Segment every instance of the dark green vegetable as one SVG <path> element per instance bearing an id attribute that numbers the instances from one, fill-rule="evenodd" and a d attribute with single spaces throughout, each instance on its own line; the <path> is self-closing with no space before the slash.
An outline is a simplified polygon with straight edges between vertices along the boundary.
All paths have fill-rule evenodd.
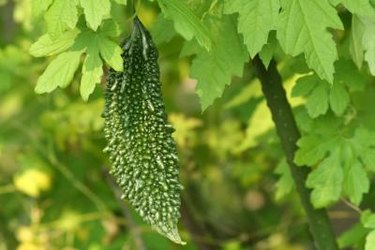
<path id="1" fill-rule="evenodd" d="M 123 198 L 128 199 L 143 219 L 159 232 L 177 243 L 182 243 L 177 230 L 177 223 L 180 216 L 179 210 L 180 206 L 180 192 L 182 187 L 179 181 L 179 172 L 177 152 L 175 143 L 172 137 L 174 130 L 168 122 L 162 97 L 158 63 L 157 64 L 158 53 L 149 33 L 137 18 L 135 18 L 132 34 L 123 43 L 124 72 L 116 72 L 111 69 L 109 75 L 105 98 L 106 103 L 103 115 L 105 119 L 105 126 L 104 131 L 108 144 L 104 151 L 109 152 L 112 167 L 111 172 L 123 192 Z"/>

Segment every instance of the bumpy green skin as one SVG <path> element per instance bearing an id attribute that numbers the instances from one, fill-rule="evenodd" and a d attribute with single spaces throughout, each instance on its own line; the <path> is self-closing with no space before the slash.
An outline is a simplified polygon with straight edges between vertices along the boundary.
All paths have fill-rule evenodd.
<path id="1" fill-rule="evenodd" d="M 136 17 L 135 17 L 133 31 L 130 37 L 126 39 L 123 45 L 124 72 L 117 72 L 110 70 L 105 98 L 106 102 L 104 111 L 105 125 L 104 131 L 108 144 L 104 151 L 109 152 L 112 167 L 111 172 L 123 192 L 123 197 L 129 201 L 144 220 L 151 225 L 158 231 L 177 243 L 182 243 L 177 230 L 177 223 L 180 216 L 179 210 L 180 206 L 180 192 L 182 187 L 179 181 L 179 173 L 178 160 L 175 142 L 171 136 L 174 130 L 168 122 L 162 98 L 159 68 L 157 63 L 158 53 L 149 33 Z"/>

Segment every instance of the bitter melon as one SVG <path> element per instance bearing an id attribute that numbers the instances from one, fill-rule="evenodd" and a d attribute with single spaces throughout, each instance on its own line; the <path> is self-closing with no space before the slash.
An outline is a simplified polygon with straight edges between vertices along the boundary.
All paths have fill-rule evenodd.
<path id="1" fill-rule="evenodd" d="M 123 197 L 129 201 L 142 218 L 160 233 L 177 243 L 182 243 L 177 230 L 177 223 L 180 216 L 180 193 L 182 186 L 179 181 L 179 169 L 176 145 L 172 137 L 174 130 L 168 122 L 161 92 L 160 74 L 157 60 L 158 52 L 149 33 L 136 16 L 135 16 L 132 34 L 122 43 L 124 64 L 124 72 L 117 72 L 110 68 L 105 95 L 105 106 L 103 114 L 105 121 L 104 134 L 108 144 L 103 151 L 108 152 L 112 167 L 110 171 L 123 192 Z"/>

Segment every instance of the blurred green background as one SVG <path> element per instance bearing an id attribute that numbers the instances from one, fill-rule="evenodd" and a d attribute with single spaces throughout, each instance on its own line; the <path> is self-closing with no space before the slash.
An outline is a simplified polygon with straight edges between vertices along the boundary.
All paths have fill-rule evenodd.
<path id="1" fill-rule="evenodd" d="M 250 66 L 246 64 L 243 78 L 234 80 L 221 99 L 202 114 L 198 98 L 194 92 L 196 82 L 188 77 L 190 58 L 180 57 L 183 39 L 176 35 L 170 22 L 159 18 L 157 6 L 145 1 L 137 10 L 140 18 L 151 31 L 160 51 L 160 65 L 164 97 L 170 121 L 177 130 L 174 134 L 179 150 L 182 182 L 185 188 L 182 194 L 182 217 L 180 228 L 183 239 L 188 242 L 186 246 L 175 245 L 155 232 L 140 220 L 129 205 L 119 200 L 117 191 L 107 174 L 109 167 L 107 156 L 101 151 L 105 146 L 102 117 L 104 80 L 87 102 L 83 102 L 79 95 L 79 75 L 67 89 L 59 89 L 48 95 L 36 95 L 33 90 L 37 80 L 51 58 L 33 58 L 28 53 L 29 46 L 44 32 L 43 20 L 35 19 L 31 14 L 31 0 L 0 1 L 0 250 L 7 249 L 31 250 L 38 249 L 140 249 L 165 250 L 170 249 L 203 250 L 218 249 L 231 250 L 250 249 L 263 250 L 267 249 L 284 250 L 313 249 L 304 214 L 295 193 L 290 191 L 293 187 L 273 125 L 258 83 Z M 345 228 L 348 220 L 355 219 L 356 215 L 338 206 L 330 211 L 338 232 Z M 129 30 L 130 10 L 119 6 L 112 9 L 114 18 L 121 24 L 125 38 Z M 299 59 L 289 62 L 287 57 L 280 69 L 286 82 L 286 88 L 290 89 L 293 78 L 290 72 L 301 66 Z M 300 101 L 294 98 L 292 104 L 297 105 Z"/>

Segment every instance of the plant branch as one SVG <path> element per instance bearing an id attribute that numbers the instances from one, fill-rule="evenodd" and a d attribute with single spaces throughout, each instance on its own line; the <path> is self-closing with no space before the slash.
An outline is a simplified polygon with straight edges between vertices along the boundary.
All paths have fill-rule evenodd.
<path id="1" fill-rule="evenodd" d="M 276 67 L 276 62 L 272 60 L 267 70 L 257 55 L 252 62 L 262 86 L 262 90 L 272 115 L 273 120 L 285 154 L 294 179 L 299 196 L 307 217 L 316 248 L 320 250 L 338 250 L 338 248 L 329 218 L 325 209 L 314 209 L 310 199 L 311 190 L 304 185 L 309 171 L 307 167 L 298 167 L 294 162 L 294 156 L 297 149 L 297 142 L 300 136 L 292 111 L 291 107 L 287 99 L 285 91 L 282 85 L 282 79 Z"/>

